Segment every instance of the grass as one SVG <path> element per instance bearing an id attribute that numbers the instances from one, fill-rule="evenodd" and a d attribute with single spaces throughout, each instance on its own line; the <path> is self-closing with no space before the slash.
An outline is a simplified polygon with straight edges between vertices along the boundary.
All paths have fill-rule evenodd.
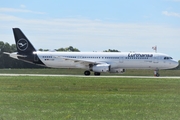
<path id="1" fill-rule="evenodd" d="M 69 120 L 73 119 L 82 120 L 89 120 L 93 119 L 104 120 L 120 120 L 118 119 L 127 120 L 136 120 L 143 119 L 148 120 L 153 119 L 164 120 L 178 120 L 180 117 L 180 88 L 179 90 L 180 83 L 180 79 L 165 79 L 161 78 L 155 79 L 125 78 L 101 78 L 95 77 L 91 78 L 87 77 L 35 77 L 22 76 L 18 77 L 0 77 L 0 120 L 36 120 L 43 119 L 41 120 L 58 119 Z"/>
<path id="2" fill-rule="evenodd" d="M 80 75 L 84 75 L 84 70 L 82 69 L 52 69 L 46 68 L 48 69 L 0 69 L 0 73 L 3 74 L 1 73 L 20 74 L 63 74 Z M 124 76 L 130 76 L 128 75 L 133 76 L 153 76 L 153 70 L 126 70 L 126 72 L 122 74 L 108 73 L 100 73 L 105 76 L 111 75 L 112 77 L 112 75 L 119 76 L 117 75 Z M 160 70 L 160 75 L 163 76 L 180 76 L 180 70 Z M 90 74 L 93 75 L 93 72 Z"/>

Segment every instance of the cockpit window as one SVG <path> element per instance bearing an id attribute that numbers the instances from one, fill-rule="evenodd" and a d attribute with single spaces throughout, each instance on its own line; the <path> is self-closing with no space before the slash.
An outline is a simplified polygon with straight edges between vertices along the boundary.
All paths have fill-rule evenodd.
<path id="1" fill-rule="evenodd" d="M 171 57 L 164 57 L 165 60 L 172 59 L 174 58 Z"/>

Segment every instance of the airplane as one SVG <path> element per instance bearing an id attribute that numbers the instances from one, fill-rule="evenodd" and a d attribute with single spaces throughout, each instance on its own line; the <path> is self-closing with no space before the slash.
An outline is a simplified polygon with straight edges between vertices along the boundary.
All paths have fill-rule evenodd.
<path id="1" fill-rule="evenodd" d="M 27 62 L 52 68 L 78 68 L 85 69 L 84 74 L 85 75 L 87 76 L 91 74 L 91 72 L 94 72 L 94 75 L 97 76 L 104 72 L 115 73 L 124 73 L 126 69 L 150 69 L 155 70 L 155 76 L 160 76 L 159 71 L 161 69 L 170 69 L 174 68 L 178 66 L 178 62 L 174 60 L 171 56 L 162 53 L 142 52 L 89 52 L 63 52 L 37 51 L 28 39 L 24 34 L 19 28 L 13 28 L 13 32 L 17 49 L 17 52 L 10 53 L 4 52 L 4 54 L 8 54 L 10 57 Z"/>

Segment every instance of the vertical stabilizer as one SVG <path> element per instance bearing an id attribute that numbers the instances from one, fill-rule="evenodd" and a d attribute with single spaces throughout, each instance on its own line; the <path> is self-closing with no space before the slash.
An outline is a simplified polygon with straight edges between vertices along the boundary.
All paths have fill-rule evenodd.
<path id="1" fill-rule="evenodd" d="M 35 51 L 36 51 L 36 50 L 33 45 L 32 45 L 28 39 L 19 28 L 13 28 L 13 31 L 16 44 L 18 54 L 26 55 L 31 54 Z"/>

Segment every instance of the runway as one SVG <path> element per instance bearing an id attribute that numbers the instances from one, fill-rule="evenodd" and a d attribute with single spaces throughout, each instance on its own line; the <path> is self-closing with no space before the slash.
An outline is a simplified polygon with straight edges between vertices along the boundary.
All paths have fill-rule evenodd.
<path id="1" fill-rule="evenodd" d="M 156 79 L 160 78 L 175 79 L 180 79 L 180 76 L 162 76 L 158 77 L 150 76 L 91 76 L 77 75 L 62 75 L 48 74 L 0 74 L 0 76 L 35 76 L 46 77 L 50 76 L 48 77 L 99 77 L 104 78 L 102 77 L 107 78 L 151 78 Z"/>

